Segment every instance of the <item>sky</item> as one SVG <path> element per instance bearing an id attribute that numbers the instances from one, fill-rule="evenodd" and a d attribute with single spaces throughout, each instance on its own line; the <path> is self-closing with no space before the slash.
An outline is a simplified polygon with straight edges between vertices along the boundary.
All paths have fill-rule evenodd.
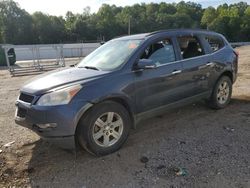
<path id="1" fill-rule="evenodd" d="M 91 12 L 97 12 L 100 6 L 104 3 L 112 5 L 113 4 L 120 6 L 132 5 L 138 3 L 143 3 L 141 2 L 148 3 L 152 2 L 156 3 L 163 2 L 170 3 L 175 2 L 177 3 L 182 0 L 13 0 L 17 2 L 18 2 L 21 7 L 30 13 L 35 13 L 33 12 L 39 11 L 52 15 L 61 16 L 65 16 L 65 15 L 67 11 L 71 11 L 74 13 L 82 13 L 84 8 L 88 6 L 91 8 Z M 235 3 L 242 1 L 246 2 L 250 5 L 250 0 L 187 0 L 193 2 L 200 3 L 204 8 L 209 6 L 213 6 L 215 7 L 221 4 L 226 3 L 230 4 Z"/>

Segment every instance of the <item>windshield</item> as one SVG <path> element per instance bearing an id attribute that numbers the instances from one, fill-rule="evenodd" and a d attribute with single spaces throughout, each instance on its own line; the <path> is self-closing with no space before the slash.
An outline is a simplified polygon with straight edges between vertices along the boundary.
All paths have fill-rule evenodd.
<path id="1" fill-rule="evenodd" d="M 83 67 L 88 68 L 95 68 L 98 70 L 104 70 L 108 71 L 113 70 L 117 68 L 122 65 L 135 50 L 139 45 L 141 41 L 142 40 L 113 40 L 106 43 L 97 49 L 82 60 L 78 65 L 79 68 Z"/>

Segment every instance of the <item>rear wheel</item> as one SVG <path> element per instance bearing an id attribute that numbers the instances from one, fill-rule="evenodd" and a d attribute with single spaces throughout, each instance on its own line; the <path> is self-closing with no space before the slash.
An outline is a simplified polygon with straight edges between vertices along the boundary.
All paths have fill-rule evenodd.
<path id="1" fill-rule="evenodd" d="M 221 109 L 226 107 L 229 103 L 231 99 L 232 91 L 232 83 L 231 79 L 227 76 L 222 76 L 217 82 L 215 86 L 214 87 L 213 92 L 208 102 L 209 106 L 212 108 L 217 109 Z"/>
<path id="2" fill-rule="evenodd" d="M 123 145 L 127 138 L 130 130 L 131 122 L 130 116 L 126 109 L 120 104 L 112 101 L 105 101 L 105 102 L 95 105 L 81 120 L 78 126 L 76 134 L 77 139 L 80 145 L 81 146 L 91 153 L 98 156 L 105 155 L 116 151 Z"/>

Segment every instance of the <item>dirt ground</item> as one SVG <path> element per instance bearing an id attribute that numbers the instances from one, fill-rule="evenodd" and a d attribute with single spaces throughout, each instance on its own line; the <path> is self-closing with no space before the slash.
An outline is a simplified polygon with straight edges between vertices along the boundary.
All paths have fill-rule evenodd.
<path id="1" fill-rule="evenodd" d="M 132 130 L 128 140 L 122 149 L 115 153 L 104 157 L 96 158 L 84 151 L 70 152 L 59 149 L 44 141 L 40 140 L 38 136 L 29 130 L 14 124 L 15 101 L 18 95 L 20 87 L 33 76 L 11 77 L 7 70 L 0 70 L 0 187 L 77 187 L 81 188 L 100 187 L 199 187 L 225 187 L 250 188 L 250 47 L 242 47 L 237 49 L 240 53 L 239 70 L 239 77 L 234 87 L 232 103 L 225 109 L 217 111 L 210 109 L 202 102 L 177 109 L 164 115 L 140 123 L 137 130 Z M 9 147 L 3 145 L 15 141 Z"/>

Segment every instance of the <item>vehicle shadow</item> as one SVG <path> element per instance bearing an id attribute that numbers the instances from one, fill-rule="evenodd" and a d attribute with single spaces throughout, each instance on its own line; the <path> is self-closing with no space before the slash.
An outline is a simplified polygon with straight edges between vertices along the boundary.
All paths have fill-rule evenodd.
<path id="1" fill-rule="evenodd" d="M 233 134 L 239 134 L 249 138 L 250 134 L 249 124 L 245 124 L 246 122 L 250 123 L 250 96 L 241 96 L 238 98 L 234 98 L 229 106 L 225 109 L 217 111 L 209 109 L 202 102 L 180 108 L 167 113 L 165 115 L 146 120 L 140 123 L 136 130 L 132 130 L 129 138 L 124 146 L 117 152 L 107 156 L 101 157 L 95 157 L 84 151 L 66 151 L 57 148 L 44 141 L 40 140 L 36 143 L 32 151 L 32 156 L 29 162 L 29 169 L 31 169 L 29 175 L 30 182 L 32 187 L 131 187 L 135 187 L 149 185 L 153 185 L 154 177 L 159 175 L 154 165 L 159 165 L 159 161 L 165 164 L 162 166 L 175 165 L 186 165 L 193 174 L 194 178 L 186 178 L 185 180 L 173 179 L 175 177 L 168 177 L 168 182 L 164 179 L 156 180 L 167 186 L 171 182 L 180 186 L 181 181 L 192 184 L 195 177 L 198 183 L 201 178 L 214 170 L 213 167 L 207 167 L 206 172 L 200 172 L 201 165 L 193 161 L 206 156 L 210 156 L 207 162 L 215 165 L 214 161 L 217 155 L 211 155 L 211 150 L 217 152 L 218 143 L 224 143 L 230 145 L 231 141 L 226 139 L 225 135 L 231 134 L 227 127 L 238 130 Z M 147 162 L 140 161 L 142 156 L 146 156 L 151 161 Z M 198 153 L 192 148 L 197 148 L 203 152 Z M 229 154 L 221 152 L 222 157 Z M 233 167 L 229 165 L 222 168 L 229 168 Z M 214 180 L 207 179 L 212 184 Z M 192 161 L 185 161 L 188 157 Z"/>

